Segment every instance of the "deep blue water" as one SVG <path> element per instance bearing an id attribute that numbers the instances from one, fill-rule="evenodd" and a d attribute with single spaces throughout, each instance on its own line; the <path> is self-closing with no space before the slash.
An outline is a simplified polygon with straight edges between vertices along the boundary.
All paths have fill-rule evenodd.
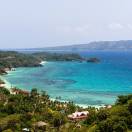
<path id="1" fill-rule="evenodd" d="M 47 62 L 43 67 L 33 68 L 17 68 L 17 70 L 6 75 L 5 78 L 14 86 L 29 90 L 33 88 L 37 88 L 41 91 L 42 90 L 47 91 L 49 95 L 53 98 L 60 96 L 62 100 L 68 100 L 73 101 L 78 104 L 89 105 L 93 105 L 112 104 L 114 103 L 118 95 L 132 93 L 132 52 L 101 52 L 97 51 L 95 52 L 81 52 L 80 54 L 83 56 L 96 57 L 100 58 L 101 62 L 99 63 L 89 63 L 85 62 L 81 63 L 77 62 Z"/>

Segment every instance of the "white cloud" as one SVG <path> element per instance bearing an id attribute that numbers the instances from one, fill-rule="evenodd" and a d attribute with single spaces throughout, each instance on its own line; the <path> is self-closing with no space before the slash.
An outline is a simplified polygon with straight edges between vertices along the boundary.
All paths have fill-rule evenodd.
<path id="1" fill-rule="evenodd" d="M 108 25 L 108 28 L 114 30 L 123 29 L 124 27 L 124 25 L 119 23 L 112 23 Z"/>
<path id="2" fill-rule="evenodd" d="M 74 28 L 75 31 L 83 33 L 81 32 L 87 32 L 88 31 L 90 27 L 87 25 L 83 25 L 85 26 L 79 26 Z"/>
<path id="3" fill-rule="evenodd" d="M 127 27 L 132 30 L 132 24 L 127 24 Z"/>
<path id="4" fill-rule="evenodd" d="M 88 25 L 84 25 L 82 26 L 66 26 L 58 27 L 57 30 L 58 30 L 65 33 L 70 33 L 68 32 L 77 33 L 84 33 L 88 32 L 90 27 Z"/>

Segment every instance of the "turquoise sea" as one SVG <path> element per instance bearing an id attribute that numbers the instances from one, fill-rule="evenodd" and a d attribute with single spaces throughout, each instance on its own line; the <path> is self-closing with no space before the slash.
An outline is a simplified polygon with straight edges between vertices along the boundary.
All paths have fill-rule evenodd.
<path id="1" fill-rule="evenodd" d="M 10 72 L 8 75 L 4 76 L 7 81 L 11 83 L 12 86 L 16 86 L 22 88 L 22 89 L 31 90 L 32 88 L 36 88 L 40 91 L 43 90 L 47 92 L 51 97 L 51 98 L 55 98 L 61 96 L 61 100 L 70 101 L 72 101 L 77 104 L 85 106 L 90 105 L 97 106 L 107 104 L 113 104 L 115 101 L 118 95 L 132 93 L 132 52 L 108 52 L 110 51 L 104 52 L 95 51 L 93 52 L 81 52 L 80 54 L 83 56 L 93 57 L 97 57 L 101 59 L 101 63 L 92 63 L 82 62 L 84 63 L 76 62 L 48 62 L 43 65 L 43 67 L 31 68 L 17 68 L 16 71 Z"/>

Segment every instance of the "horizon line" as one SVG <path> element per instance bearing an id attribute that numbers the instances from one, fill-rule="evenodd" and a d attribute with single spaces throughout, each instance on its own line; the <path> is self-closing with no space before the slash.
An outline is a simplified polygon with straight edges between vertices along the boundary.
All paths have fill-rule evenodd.
<path id="1" fill-rule="evenodd" d="M 75 46 L 81 45 L 85 45 L 93 43 L 104 42 L 114 42 L 127 41 L 132 41 L 132 39 L 128 39 L 124 40 L 102 40 L 92 41 L 85 43 L 80 43 L 65 45 L 67 44 L 61 45 L 51 46 L 37 47 L 31 47 L 25 48 L 27 47 L 23 48 L 25 47 L 20 48 L 14 47 L 15 48 L 8 47 L 10 48 L 0 48 L 0 50 L 9 50 L 13 49 L 14 50 L 18 50 L 31 49 L 36 49 L 47 48 L 51 48 L 62 47 Z"/>

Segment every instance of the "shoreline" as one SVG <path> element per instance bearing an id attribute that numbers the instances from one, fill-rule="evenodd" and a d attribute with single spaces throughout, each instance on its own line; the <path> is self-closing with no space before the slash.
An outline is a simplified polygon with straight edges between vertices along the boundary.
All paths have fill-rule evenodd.
<path id="1" fill-rule="evenodd" d="M 94 105 L 80 104 L 72 102 L 77 106 L 82 107 L 84 109 L 90 107 L 92 107 L 98 109 L 106 107 L 107 105 L 104 104 L 100 105 Z M 70 102 L 66 100 L 61 100 L 54 98 L 50 98 L 51 101 L 55 101 L 64 102 Z M 112 106 L 111 103 L 110 105 Z"/>
<path id="2" fill-rule="evenodd" d="M 79 104 L 75 103 L 75 105 L 80 107 L 84 108 L 84 109 L 89 107 L 93 107 L 97 109 L 98 109 L 102 108 L 106 106 L 105 104 L 101 105 L 91 105 L 83 104 Z M 11 93 L 12 84 L 11 86 L 10 82 L 8 82 L 5 78 L 0 75 L 0 79 L 4 81 L 5 83 L 5 88 L 7 88 Z M 51 98 L 50 96 L 50 100 L 53 101 L 66 102 L 70 102 L 66 100 L 60 100 L 55 98 Z M 12 72 L 12 71 L 11 70 L 11 72 Z M 20 87 L 20 89 L 21 89 L 21 88 Z M 74 102 L 73 101 L 73 103 L 74 103 Z"/>
<path id="3" fill-rule="evenodd" d="M 0 75 L 0 79 L 5 82 L 4 87 L 8 89 L 9 91 L 12 87 L 11 83 L 7 81 L 3 75 Z M 12 72 L 14 72 L 14 70 L 10 70 L 5 72 L 8 73 L 5 75 L 7 75 Z M 43 65 L 47 63 L 47 61 L 41 61 L 40 64 Z M 18 68 L 15 68 L 15 72 L 16 70 Z"/>
<path id="4" fill-rule="evenodd" d="M 99 105 L 94 105 L 80 104 L 72 102 L 75 104 L 75 105 L 81 107 L 85 109 L 85 108 L 92 107 L 99 109 L 105 107 L 106 105 L 105 104 Z M 4 81 L 5 83 L 5 88 L 7 88 L 10 92 L 11 94 L 11 89 L 12 87 L 11 83 L 7 81 L 5 77 L 2 76 L 4 75 L 0 75 L 0 79 Z M 50 96 L 50 100 L 54 101 L 65 102 L 70 102 L 66 100 L 61 100 L 60 98 L 60 100 L 55 98 L 51 98 Z M 40 64 L 44 66 L 47 62 L 48 61 L 41 61 L 41 63 Z M 7 75 L 12 72 L 13 72 L 12 69 L 11 71 L 7 71 Z M 16 68 L 16 70 L 17 70 L 17 69 Z M 21 89 L 21 88 L 20 87 L 20 89 Z M 48 92 L 47 91 L 47 93 L 48 93 Z M 111 105 L 111 104 L 110 103 L 110 105 Z"/>
<path id="5" fill-rule="evenodd" d="M 3 82 L 4 80 L 5 85 L 4 83 L 4 87 L 8 89 L 10 92 L 10 90 L 12 87 L 10 83 L 11 82 L 9 82 L 1 75 L 0 74 L 0 78 Z"/>

